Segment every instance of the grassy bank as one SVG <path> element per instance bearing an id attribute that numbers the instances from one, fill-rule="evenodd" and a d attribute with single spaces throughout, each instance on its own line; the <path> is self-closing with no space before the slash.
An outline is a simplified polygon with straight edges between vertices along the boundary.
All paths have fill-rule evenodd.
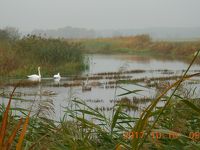
<path id="1" fill-rule="evenodd" d="M 54 74 L 58 72 L 62 74 L 73 74 L 78 73 L 85 69 L 88 65 L 84 63 L 84 58 L 81 50 L 83 46 L 79 43 L 70 42 L 60 39 L 50 39 L 39 37 L 33 35 L 29 35 L 22 38 L 14 39 L 4 35 L 4 36 L 0 38 L 0 76 L 4 77 L 13 76 L 18 77 L 22 77 L 30 74 L 37 73 L 37 67 L 40 66 L 41 70 L 42 76 L 50 77 Z"/>
<path id="2" fill-rule="evenodd" d="M 146 56 L 162 56 L 174 58 L 181 57 L 185 58 L 190 57 L 194 57 L 192 56 L 195 51 L 195 50 L 200 48 L 200 41 L 153 41 L 149 35 L 137 35 L 139 36 L 123 37 L 103 38 L 92 39 L 88 39 L 78 40 L 78 41 L 83 43 L 84 47 L 84 51 L 88 53 L 103 53 L 108 54 L 119 53 L 134 54 Z"/>

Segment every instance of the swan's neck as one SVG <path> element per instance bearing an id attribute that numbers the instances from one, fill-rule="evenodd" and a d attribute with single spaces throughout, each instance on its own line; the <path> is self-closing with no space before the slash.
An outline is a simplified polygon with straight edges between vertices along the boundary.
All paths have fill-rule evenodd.
<path id="1" fill-rule="evenodd" d="M 40 70 L 41 69 L 38 69 L 38 73 L 39 77 L 41 77 Z"/>

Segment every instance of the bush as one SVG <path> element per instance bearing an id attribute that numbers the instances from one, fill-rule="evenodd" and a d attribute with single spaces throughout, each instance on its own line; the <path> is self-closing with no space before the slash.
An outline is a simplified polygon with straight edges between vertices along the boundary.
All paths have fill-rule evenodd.
<path id="1" fill-rule="evenodd" d="M 0 75 L 6 76 L 10 75 L 15 76 L 23 76 L 33 72 L 39 66 L 43 67 L 43 74 L 49 75 L 49 73 L 54 73 L 58 71 L 62 73 L 66 73 L 65 69 L 66 70 L 71 73 L 73 72 L 70 69 L 76 70 L 80 71 L 85 68 L 84 62 L 84 58 L 82 54 L 82 45 L 79 43 L 70 42 L 59 39 L 48 39 L 33 35 L 29 35 L 17 40 L 0 40 Z M 67 68 L 63 68 L 66 66 L 76 66 L 76 68 Z M 2 34 L 4 33 L 3 31 L 1 36 L 5 39 L 7 36 Z"/>
<path id="2" fill-rule="evenodd" d="M 45 63 L 56 65 L 62 63 L 63 61 L 66 62 L 78 62 L 83 60 L 83 58 L 81 54 L 81 49 L 82 47 L 80 43 L 71 43 L 64 41 L 60 39 L 46 39 L 32 35 L 30 36 L 24 37 L 22 40 L 18 41 L 17 45 L 18 45 L 17 51 L 18 51 L 20 55 L 24 56 L 28 56 L 34 60 L 42 64 L 47 64 Z"/>

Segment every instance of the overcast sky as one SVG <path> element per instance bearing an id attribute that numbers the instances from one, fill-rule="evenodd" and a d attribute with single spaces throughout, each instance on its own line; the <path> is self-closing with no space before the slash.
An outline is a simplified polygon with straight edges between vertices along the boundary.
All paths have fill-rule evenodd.
<path id="1" fill-rule="evenodd" d="M 200 11 L 200 0 L 0 0 L 0 28 L 7 26 L 17 27 L 22 31 L 30 31 L 34 29 L 53 29 L 61 27 L 69 26 L 78 27 L 82 27 L 90 29 L 121 29 L 157 27 L 200 27 L 200 21 L 199 17 Z"/>

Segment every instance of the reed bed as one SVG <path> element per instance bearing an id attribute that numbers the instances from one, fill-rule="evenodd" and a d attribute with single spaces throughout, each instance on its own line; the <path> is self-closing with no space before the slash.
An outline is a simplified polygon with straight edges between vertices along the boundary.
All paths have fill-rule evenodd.
<path id="1" fill-rule="evenodd" d="M 83 46 L 79 43 L 69 42 L 70 41 L 65 41 L 61 39 L 44 38 L 39 36 L 31 35 L 24 36 L 23 38 L 12 38 L 12 35 L 9 35 L 9 32 L 5 31 L 6 35 L 0 39 L 0 76 L 5 77 L 5 73 L 7 77 L 19 77 L 26 76 L 34 72 L 39 65 L 42 69 L 42 75 L 48 77 L 56 72 L 61 72 L 61 74 L 76 74 L 88 68 L 88 64 L 85 60 L 81 50 Z"/>

